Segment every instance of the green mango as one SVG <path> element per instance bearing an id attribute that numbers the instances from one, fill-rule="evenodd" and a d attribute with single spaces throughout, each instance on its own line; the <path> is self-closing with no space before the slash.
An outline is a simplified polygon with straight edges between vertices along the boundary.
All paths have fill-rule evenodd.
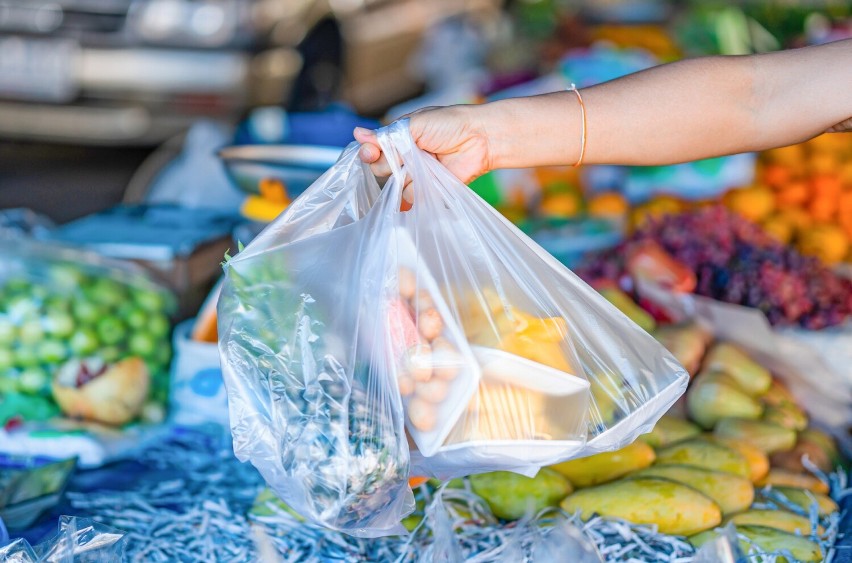
<path id="1" fill-rule="evenodd" d="M 606 299 L 636 324 L 647 332 L 653 332 L 656 328 L 656 323 L 654 319 L 648 312 L 643 309 L 629 296 L 618 288 L 602 288 L 597 291 Z"/>
<path id="2" fill-rule="evenodd" d="M 651 432 L 642 435 L 637 439 L 655 448 L 664 447 L 678 442 L 698 436 L 701 432 L 700 428 L 691 422 L 671 416 L 665 415 L 658 420 L 658 421 Z"/>
<path id="3" fill-rule="evenodd" d="M 743 553 L 747 554 L 752 547 L 752 543 L 759 549 L 766 552 L 774 552 L 784 550 L 789 551 L 796 561 L 789 561 L 786 557 L 780 556 L 774 560 L 778 563 L 814 562 L 822 561 L 822 552 L 818 544 L 799 536 L 770 527 L 746 525 L 736 527 L 737 533 L 742 536 L 739 542 L 739 546 Z M 689 537 L 689 542 L 697 549 L 706 543 L 717 538 L 718 534 L 712 529 Z"/>
<path id="4" fill-rule="evenodd" d="M 755 446 L 765 453 L 770 455 L 776 452 L 791 450 L 796 445 L 796 432 L 768 422 L 738 418 L 726 418 L 719 421 L 713 433 L 718 437 L 745 441 Z"/>
<path id="5" fill-rule="evenodd" d="M 770 527 L 754 525 L 737 526 L 738 534 L 743 535 L 763 550 L 767 552 L 774 552 L 782 550 L 789 551 L 796 561 L 803 562 L 818 562 L 823 561 L 823 555 L 820 547 L 817 543 L 796 535 Z M 776 561 L 786 561 L 785 557 L 779 557 Z"/>
<path id="6" fill-rule="evenodd" d="M 630 477 L 653 477 L 664 478 L 684 484 L 698 491 L 714 501 L 721 509 L 723 516 L 745 510 L 750 507 L 754 499 L 754 487 L 749 479 L 738 475 L 717 471 L 708 470 L 696 467 L 679 465 L 656 465 L 632 474 Z"/>
<path id="7" fill-rule="evenodd" d="M 763 420 L 794 431 L 802 431 L 808 426 L 808 418 L 806 413 L 799 407 L 792 403 L 784 403 L 779 405 L 767 405 L 764 412 Z"/>
<path id="8" fill-rule="evenodd" d="M 559 473 L 547 468 L 542 468 L 535 477 L 530 478 L 516 473 L 501 471 L 473 475 L 469 478 L 472 490 L 486 501 L 496 516 L 506 520 L 516 520 L 528 513 L 534 514 L 547 507 L 557 506 L 560 501 L 573 491 L 571 483 Z"/>
<path id="9" fill-rule="evenodd" d="M 757 485 L 762 487 L 768 485 L 793 487 L 805 489 L 818 493 L 825 494 L 829 494 L 829 485 L 811 474 L 791 471 L 773 467 L 764 478 L 759 481 Z"/>
<path id="10" fill-rule="evenodd" d="M 652 334 L 688 371 L 692 376 L 697 372 L 705 352 L 709 338 L 708 334 L 696 324 L 687 325 L 668 325 L 660 328 Z"/>
<path id="11" fill-rule="evenodd" d="M 654 450 L 645 443 L 637 441 L 619 450 L 597 454 L 588 457 L 567 461 L 551 466 L 552 469 L 563 475 L 575 486 L 579 488 L 591 486 L 615 480 L 632 472 L 649 466 L 654 462 L 655 456 Z"/>
<path id="12" fill-rule="evenodd" d="M 773 486 L 772 490 L 782 494 L 787 500 L 808 512 L 813 504 L 817 504 L 817 509 L 820 516 L 826 516 L 839 510 L 837 503 L 827 495 L 800 488 L 784 486 Z"/>
<path id="13" fill-rule="evenodd" d="M 657 463 L 671 465 L 685 465 L 729 473 L 748 478 L 751 474 L 748 462 L 741 454 L 727 447 L 702 439 L 695 439 L 678 443 L 659 450 L 657 454 Z"/>
<path id="14" fill-rule="evenodd" d="M 749 478 L 754 483 L 766 476 L 770 468 L 770 464 L 768 456 L 759 449 L 749 443 L 744 441 L 722 438 L 709 434 L 701 437 L 713 442 L 733 450 L 742 455 L 748 464 L 750 473 Z"/>
<path id="15" fill-rule="evenodd" d="M 719 371 L 730 375 L 742 390 L 752 396 L 760 396 L 766 393 L 772 385 L 772 377 L 770 372 L 737 347 L 729 343 L 716 343 L 708 352 L 704 360 L 704 370 L 711 371 Z"/>
<path id="16" fill-rule="evenodd" d="M 809 518 L 785 510 L 759 509 L 752 509 L 729 517 L 725 522 L 733 522 L 736 526 L 751 525 L 764 526 L 792 533 L 798 533 L 804 536 L 811 536 L 811 523 Z M 822 526 L 818 526 L 818 535 L 824 533 Z"/>
<path id="17" fill-rule="evenodd" d="M 712 429 L 720 419 L 731 417 L 737 417 L 749 419 L 758 419 L 763 413 L 763 407 L 760 402 L 742 390 L 729 375 L 719 372 L 702 372 L 696 376 L 687 393 L 687 412 L 692 419 L 705 429 Z"/>
<path id="18" fill-rule="evenodd" d="M 577 491 L 566 498 L 561 504 L 562 509 L 571 514 L 580 511 L 584 521 L 596 514 L 606 517 L 620 518 L 638 524 L 656 524 L 661 533 L 681 535 L 688 535 L 716 527 L 721 521 L 721 511 L 713 501 L 691 488 L 676 482 L 664 479 L 648 478 L 637 478 L 617 481 Z"/>

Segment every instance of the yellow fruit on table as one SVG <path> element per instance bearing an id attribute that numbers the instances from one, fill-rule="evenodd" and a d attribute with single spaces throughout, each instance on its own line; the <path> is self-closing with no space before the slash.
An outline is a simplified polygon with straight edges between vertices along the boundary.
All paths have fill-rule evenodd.
<path id="1" fill-rule="evenodd" d="M 789 244 L 795 233 L 795 227 L 782 215 L 776 214 L 764 220 L 761 226 L 765 232 L 783 244 Z"/>
<path id="2" fill-rule="evenodd" d="M 728 192 L 724 198 L 724 202 L 729 209 L 752 221 L 758 222 L 769 216 L 775 210 L 775 196 L 770 188 L 758 185 Z"/>
<path id="3" fill-rule="evenodd" d="M 543 198 L 539 207 L 540 214 L 545 217 L 562 218 L 571 218 L 579 215 L 582 210 L 582 197 L 576 193 L 563 192 L 549 195 Z"/>
<path id="4" fill-rule="evenodd" d="M 582 519 L 586 520 L 597 514 L 606 517 L 620 518 L 638 524 L 656 524 L 660 532 L 668 534 L 689 535 L 713 528 L 721 523 L 721 511 L 718 505 L 706 496 L 687 486 L 670 480 L 645 477 L 618 481 L 577 491 L 563 500 L 560 507 L 570 514 L 580 511 Z"/>
<path id="5" fill-rule="evenodd" d="M 807 231 L 801 234 L 798 246 L 799 250 L 804 254 L 818 257 L 825 263 L 831 265 L 843 260 L 849 251 L 849 238 L 840 226 L 829 224 L 819 224 L 812 227 Z"/>
<path id="6" fill-rule="evenodd" d="M 776 192 L 776 206 L 781 209 L 788 208 L 797 208 L 806 204 L 810 196 L 810 190 L 809 186 L 805 181 L 797 180 L 788 183 L 778 188 Z"/>
<path id="7" fill-rule="evenodd" d="M 784 221 L 791 225 L 796 233 L 799 233 L 807 229 L 813 224 L 813 220 L 806 210 L 800 207 L 791 207 L 789 208 L 779 209 L 775 216 L 780 218 Z"/>
<path id="8" fill-rule="evenodd" d="M 793 472 L 782 469 L 772 468 L 767 475 L 756 484 L 761 487 L 768 486 L 766 485 L 789 487 L 801 489 L 806 489 L 815 493 L 824 494 L 829 494 L 829 485 L 811 474 Z"/>
<path id="9" fill-rule="evenodd" d="M 808 167 L 811 173 L 819 174 L 826 173 L 830 173 L 836 170 L 839 164 L 838 158 L 834 153 L 828 152 L 819 152 L 811 154 L 808 160 Z"/>
<path id="10" fill-rule="evenodd" d="M 631 223 L 635 228 L 640 227 L 645 224 L 648 220 L 658 218 L 667 215 L 680 213 L 686 209 L 686 205 L 682 201 L 670 196 L 658 196 L 634 208 L 631 213 Z"/>
<path id="11" fill-rule="evenodd" d="M 654 462 L 655 456 L 654 449 L 642 442 L 636 442 L 616 451 L 602 453 L 553 465 L 551 468 L 565 476 L 575 486 L 579 488 L 592 486 L 614 480 L 634 471 L 648 467 Z"/>
<path id="12" fill-rule="evenodd" d="M 755 492 L 751 481 L 744 477 L 724 472 L 709 470 L 691 466 L 675 465 L 656 465 L 631 475 L 630 478 L 639 477 L 654 477 L 667 479 L 684 484 L 698 491 L 717 503 L 722 512 L 723 516 L 733 514 L 748 509 L 753 502 Z"/>
<path id="13" fill-rule="evenodd" d="M 763 153 L 764 158 L 769 162 L 782 163 L 796 167 L 800 165 L 805 158 L 805 153 L 803 145 L 790 145 L 790 146 L 773 149 Z"/>
<path id="14" fill-rule="evenodd" d="M 620 218 L 625 217 L 629 209 L 629 205 L 626 199 L 622 194 L 615 192 L 607 192 L 593 196 L 588 202 L 588 213 L 592 216 L 610 218 Z"/>

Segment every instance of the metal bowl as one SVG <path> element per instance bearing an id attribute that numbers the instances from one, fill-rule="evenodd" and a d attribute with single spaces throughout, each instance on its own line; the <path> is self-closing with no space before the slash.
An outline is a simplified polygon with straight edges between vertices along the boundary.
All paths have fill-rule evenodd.
<path id="1" fill-rule="evenodd" d="M 259 194 L 259 183 L 263 180 L 276 179 L 284 184 L 288 196 L 292 199 L 298 196 L 336 162 L 343 149 L 335 147 L 296 145 L 245 145 L 225 147 L 217 153 L 224 165 L 227 173 L 236 186 L 250 194 Z"/>

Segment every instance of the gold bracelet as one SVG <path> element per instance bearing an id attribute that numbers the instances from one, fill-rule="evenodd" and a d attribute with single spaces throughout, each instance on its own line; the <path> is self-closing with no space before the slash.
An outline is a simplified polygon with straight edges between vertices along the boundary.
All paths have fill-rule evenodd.
<path id="1" fill-rule="evenodd" d="M 573 82 L 568 90 L 574 92 L 578 99 L 580 105 L 582 117 L 582 130 L 580 154 L 579 158 L 573 167 L 579 167 L 583 162 L 585 156 L 587 132 L 586 111 L 583 99 L 579 91 Z"/>

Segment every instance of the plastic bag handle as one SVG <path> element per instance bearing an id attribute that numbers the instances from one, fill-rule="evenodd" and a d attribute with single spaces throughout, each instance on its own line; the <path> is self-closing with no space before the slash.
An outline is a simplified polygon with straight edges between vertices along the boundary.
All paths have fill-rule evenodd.
<path id="1" fill-rule="evenodd" d="M 402 196 L 402 190 L 405 184 L 406 173 L 405 166 L 406 159 L 410 158 L 416 148 L 410 133 L 409 118 L 405 118 L 395 121 L 387 126 L 377 130 L 377 139 L 380 147 L 386 158 L 392 173 L 392 181 L 385 187 L 390 191 L 393 200 L 400 201 Z"/>

